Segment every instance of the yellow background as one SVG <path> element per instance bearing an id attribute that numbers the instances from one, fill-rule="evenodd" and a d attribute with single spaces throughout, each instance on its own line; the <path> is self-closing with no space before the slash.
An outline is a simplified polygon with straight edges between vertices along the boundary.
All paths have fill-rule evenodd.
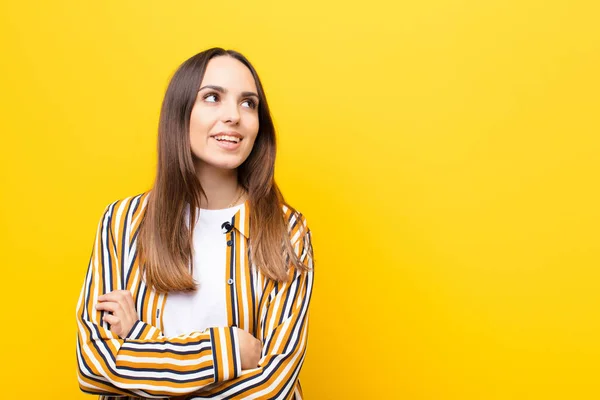
<path id="1" fill-rule="evenodd" d="M 290 203 L 306 214 L 314 235 L 317 269 L 308 354 L 301 376 L 307 399 L 585 399 L 600 398 L 600 245 L 599 176 L 600 10 L 597 2 L 524 0 L 464 1 L 434 0 L 394 2 L 261 1 L 257 2 L 75 1 L 3 1 L 0 7 L 1 161 L 2 282 L 0 326 L 2 398 L 85 399 L 76 382 L 74 311 L 100 215 L 109 202 L 147 190 L 154 176 L 157 116 L 168 78 L 182 61 L 209 46 L 239 49 L 254 63 L 264 82 L 280 139 L 276 176 Z"/>

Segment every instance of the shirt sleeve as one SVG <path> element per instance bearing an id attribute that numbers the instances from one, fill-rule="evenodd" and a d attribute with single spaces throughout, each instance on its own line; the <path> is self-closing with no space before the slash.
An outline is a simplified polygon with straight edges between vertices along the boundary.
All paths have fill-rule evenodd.
<path id="1" fill-rule="evenodd" d="M 136 323 L 124 340 L 111 332 L 108 325 L 102 321 L 102 312 L 94 310 L 99 296 L 117 289 L 115 285 L 119 262 L 111 228 L 111 220 L 117 201 L 107 207 L 99 223 L 88 269 L 78 302 L 76 312 L 78 330 L 77 351 L 79 385 L 82 391 L 95 394 L 129 395 L 145 397 L 179 396 L 195 392 L 209 385 L 234 379 L 241 373 L 241 364 L 238 338 L 235 329 L 228 327 L 211 328 L 201 332 L 196 332 L 167 339 L 156 327 L 140 320 Z"/>
<path id="2" fill-rule="evenodd" d="M 287 399 L 292 395 L 305 357 L 307 344 L 309 307 L 313 285 L 313 258 L 311 240 L 311 233 L 303 217 L 306 234 L 295 245 L 296 253 L 304 265 L 308 267 L 307 271 L 290 270 L 290 281 L 283 283 L 275 283 L 270 294 L 270 300 L 261 312 L 260 337 L 263 343 L 263 353 L 258 368 L 244 371 L 236 378 L 223 383 L 206 388 L 194 394 L 193 399 L 267 398 L 272 399 Z"/>

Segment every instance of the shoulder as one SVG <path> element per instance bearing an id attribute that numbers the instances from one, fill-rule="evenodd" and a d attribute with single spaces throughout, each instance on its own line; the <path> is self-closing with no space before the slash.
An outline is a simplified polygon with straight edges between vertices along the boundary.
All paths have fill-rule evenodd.
<path id="1" fill-rule="evenodd" d="M 113 231 L 119 231 L 130 228 L 133 225 L 138 225 L 147 206 L 150 191 L 145 192 L 116 200 L 115 200 L 106 206 L 103 215 L 103 221 L 109 222 Z"/>
<path id="2" fill-rule="evenodd" d="M 290 236 L 290 240 L 292 244 L 297 243 L 301 239 L 302 239 L 310 234 L 310 230 L 308 226 L 307 220 L 304 214 L 299 211 L 288 204 L 282 205 L 284 218 L 287 223 L 288 228 L 288 232 Z"/>

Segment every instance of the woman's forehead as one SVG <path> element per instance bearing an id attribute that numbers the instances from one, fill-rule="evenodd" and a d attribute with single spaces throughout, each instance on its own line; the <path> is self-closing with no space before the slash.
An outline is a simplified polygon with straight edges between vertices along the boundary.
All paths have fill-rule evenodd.
<path id="1" fill-rule="evenodd" d="M 250 70 L 241 62 L 233 57 L 225 56 L 220 56 L 212 59 L 208 62 L 206 70 L 200 86 L 202 87 L 207 85 L 223 87 L 229 91 L 241 92 L 246 91 L 252 91 L 256 92 L 256 84 L 253 76 Z"/>

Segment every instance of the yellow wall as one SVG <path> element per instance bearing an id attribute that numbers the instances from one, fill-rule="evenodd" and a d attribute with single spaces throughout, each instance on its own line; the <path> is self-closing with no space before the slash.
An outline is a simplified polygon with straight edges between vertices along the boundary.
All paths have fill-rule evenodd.
<path id="1" fill-rule="evenodd" d="M 310 346 L 302 376 L 307 399 L 583 399 L 600 398 L 599 187 L 600 9 L 597 2 L 537 0 L 363 2 L 352 7 L 348 2 L 71 1 L 3 2 L 0 6 L 1 170 L 2 286 L 1 295 L 2 397 L 84 399 L 76 384 L 74 308 L 88 262 L 97 222 L 106 203 L 146 190 L 153 179 L 158 111 L 170 74 L 187 57 L 214 44 L 242 51 L 254 62 L 263 79 L 279 131 L 278 179 L 289 201 L 306 214 L 314 234 L 318 272 L 311 319 Z"/>

